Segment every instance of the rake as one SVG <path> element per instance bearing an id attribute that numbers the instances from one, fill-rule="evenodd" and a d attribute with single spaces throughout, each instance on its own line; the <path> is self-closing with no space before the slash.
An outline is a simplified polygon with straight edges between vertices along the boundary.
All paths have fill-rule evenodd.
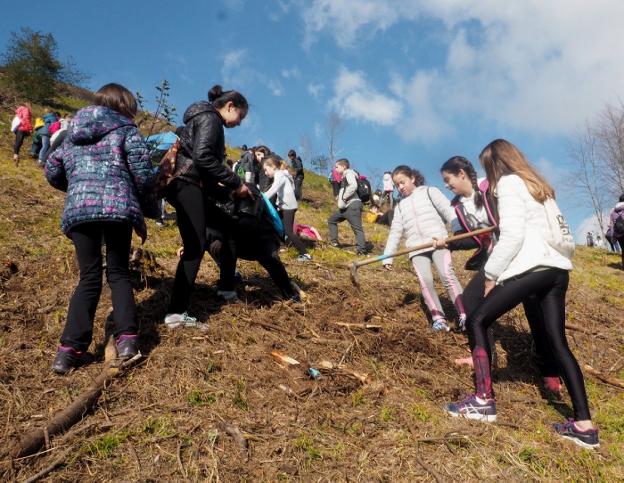
<path id="1" fill-rule="evenodd" d="M 430 248 L 433 252 L 432 242 L 402 249 L 390 254 L 373 257 L 358 261 L 354 261 L 349 268 L 351 281 L 355 287 L 359 287 L 358 268 L 367 265 L 381 261 L 389 258 L 393 258 L 402 255 L 415 251 Z M 446 242 L 453 242 L 491 232 L 496 228 L 492 226 L 464 233 L 446 238 Z"/>

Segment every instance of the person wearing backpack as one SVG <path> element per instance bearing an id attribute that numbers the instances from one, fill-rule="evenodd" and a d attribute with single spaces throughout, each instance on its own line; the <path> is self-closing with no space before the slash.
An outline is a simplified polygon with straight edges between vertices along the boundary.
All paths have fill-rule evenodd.
<path id="1" fill-rule="evenodd" d="M 70 133 L 64 143 L 47 158 L 45 169 L 46 178 L 52 186 L 67 193 L 61 220 L 61 228 L 74 244 L 81 278 L 70 300 L 65 325 L 52 367 L 53 373 L 62 374 L 89 361 L 87 350 L 92 340 L 94 318 L 102 289 L 102 241 L 106 246 L 106 273 L 112 296 L 115 341 L 118 357 L 124 360 L 137 354 L 138 326 L 135 311 L 135 304 L 129 271 L 129 258 L 133 228 L 144 242 L 147 232 L 141 205 L 154 179 L 147 146 L 133 119 L 137 111 L 137 103 L 131 91 L 118 84 L 107 84 L 95 93 L 95 105 L 83 108 L 75 115 Z"/>
<path id="2" fill-rule="evenodd" d="M 295 150 L 290 149 L 288 153 L 288 157 L 290 161 L 291 167 L 294 171 L 294 191 L 295 197 L 297 201 L 301 201 L 302 197 L 302 186 L 304 178 L 304 172 L 303 163 L 301 159 L 297 154 Z"/>
<path id="3" fill-rule="evenodd" d="M 402 197 L 395 207 L 392 223 L 384 251 L 384 256 L 397 251 L 402 237 L 406 237 L 406 247 L 431 243 L 431 247 L 411 252 L 409 256 L 419 281 L 421 292 L 433 322 L 432 327 L 434 331 L 448 332 L 450 328 L 435 288 L 431 265 L 435 265 L 450 298 L 457 312 L 460 326 L 464 324 L 465 312 L 462 300 L 462 288 L 455 274 L 452 264 L 451 252 L 445 248 L 435 249 L 435 239 L 447 237 L 446 224 L 457 225 L 454 211 L 445 195 L 438 188 L 426 186 L 424 178 L 419 171 L 400 164 L 392 173 L 394 182 Z M 393 257 L 383 261 L 384 269 L 392 269 Z"/>
<path id="4" fill-rule="evenodd" d="M 331 246 L 337 247 L 340 246 L 338 240 L 338 223 L 347 220 L 353 230 L 356 240 L 356 251 L 357 255 L 365 255 L 367 252 L 366 241 L 362 223 L 362 212 L 363 204 L 358 195 L 358 174 L 351 168 L 348 159 L 343 158 L 336 161 L 334 168 L 337 174 L 343 177 L 340 186 L 337 198 L 338 211 L 334 212 L 328 219 L 328 225 L 330 242 Z"/>
<path id="5" fill-rule="evenodd" d="M 482 302 L 468 316 L 467 327 L 474 342 L 472 353 L 475 376 L 475 392 L 459 402 L 448 404 L 443 409 L 452 416 L 491 422 L 496 421 L 496 403 L 492 386 L 489 348 L 486 329 L 497 319 L 522 302 L 526 302 L 539 318 L 547 346 L 556 362 L 573 404 L 574 418 L 565 423 L 552 425 L 555 433 L 586 448 L 596 448 L 599 444 L 598 433 L 591 421 L 582 372 L 568 345 L 565 334 L 565 300 L 572 263 L 564 253 L 569 254 L 553 235 L 550 204 L 554 203 L 554 190 L 514 145 L 505 140 L 497 139 L 486 146 L 480 154 L 480 161 L 486 173 L 490 188 L 498 200 L 500 236 L 484 267 L 486 279 Z"/>
<path id="6" fill-rule="evenodd" d="M 210 194 L 214 197 L 214 204 L 210 214 L 222 221 L 221 226 L 227 226 L 228 233 L 207 226 L 206 241 L 206 250 L 216 262 L 220 270 L 220 284 L 233 290 L 237 279 L 236 263 L 238 258 L 251 261 L 257 261 L 267 272 L 276 285 L 284 299 L 296 302 L 302 301 L 279 256 L 280 237 L 268 214 L 270 203 L 254 185 L 247 185 L 254 197 L 232 200 L 227 191 L 221 188 Z M 178 256 L 183 255 L 183 246 L 178 252 Z"/>
<path id="7" fill-rule="evenodd" d="M 24 140 L 33 130 L 31 109 L 29 104 L 25 104 L 20 106 L 16 109 L 15 116 L 12 122 L 11 130 L 15 134 L 14 151 L 13 158 L 15 166 L 19 166 L 19 153 Z"/>
<path id="8" fill-rule="evenodd" d="M 305 246 L 294 230 L 295 220 L 295 214 L 298 208 L 298 205 L 295 194 L 295 184 L 286 164 L 276 155 L 270 155 L 263 160 L 263 170 L 267 177 L 274 179 L 269 189 L 264 193 L 269 200 L 276 195 L 276 205 L 284 226 L 285 234 L 289 242 L 296 248 L 299 253 L 297 261 L 305 262 L 312 260 L 312 256 L 308 254 Z"/>
<path id="9" fill-rule="evenodd" d="M 51 126 L 58 121 L 58 116 L 53 112 L 46 108 L 45 112 L 43 116 L 44 126 L 40 133 L 41 140 L 42 142 L 42 146 L 39 152 L 38 159 L 39 164 L 42 166 L 44 165 L 50 146 L 50 140 L 53 133 L 50 130 Z"/>
<path id="10" fill-rule="evenodd" d="M 456 214 L 460 229 L 454 232 L 455 235 L 491 226 L 498 227 L 498 214 L 496 201 L 489 188 L 487 180 L 479 181 L 474 167 L 468 159 L 460 156 L 454 156 L 445 162 L 440 169 L 445 186 L 456 195 L 451 202 Z M 497 239 L 497 231 L 446 244 L 443 238 L 436 243 L 439 248 L 446 247 L 452 251 L 476 249 L 465 265 L 465 269 L 477 272 L 464 288 L 462 299 L 468 317 L 480 304 L 485 287 L 485 274 L 484 267 Z M 524 301 L 523 305 L 536 348 L 536 364 L 540 373 L 544 392 L 547 397 L 554 399 L 560 399 L 561 384 L 557 365 L 547 345 L 543 326 L 538 315 L 530 308 L 536 305 L 530 301 Z M 491 325 L 488 331 L 488 340 L 491 357 L 495 360 L 495 347 Z M 456 359 L 456 363 L 473 364 L 472 357 L 465 359 Z M 469 336 L 469 348 L 474 348 L 474 341 Z"/>
<path id="11" fill-rule="evenodd" d="M 624 271 L 624 193 L 619 197 L 619 201 L 611 211 L 610 216 L 609 232 L 612 234 L 612 239 L 618 243 L 621 249 L 622 259 L 622 268 Z"/>
<path id="12" fill-rule="evenodd" d="M 183 118 L 185 125 L 180 135 L 180 144 L 175 167 L 177 175 L 167 188 L 166 198 L 176 210 L 177 221 L 184 248 L 184 255 L 180 258 L 177 268 L 170 301 L 165 318 L 165 324 L 168 328 L 187 327 L 206 327 L 187 313 L 190 303 L 190 298 L 205 250 L 206 242 L 206 228 L 217 222 L 207 215 L 207 199 L 211 191 L 215 190 L 218 185 L 224 186 L 231 195 L 239 197 L 250 197 L 250 191 L 240 178 L 224 164 L 226 153 L 225 147 L 224 128 L 233 128 L 239 125 L 248 113 L 248 103 L 243 95 L 234 90 L 224 91 L 220 85 L 214 85 L 208 93 L 208 101 L 195 102 L 188 107 Z M 224 227 L 213 226 L 219 230 Z"/>

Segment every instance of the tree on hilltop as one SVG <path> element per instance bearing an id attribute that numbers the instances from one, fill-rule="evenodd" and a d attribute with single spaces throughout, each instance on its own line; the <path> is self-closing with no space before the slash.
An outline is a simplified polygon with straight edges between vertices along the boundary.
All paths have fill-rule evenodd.
<path id="1" fill-rule="evenodd" d="M 72 62 L 62 63 L 58 57 L 58 47 L 54 36 L 50 33 L 44 33 L 23 27 L 17 32 L 11 32 L 7 47 L 1 58 L 4 81 L 12 87 L 21 95 L 34 102 L 41 103 L 50 102 L 59 92 L 59 83 L 77 84 L 86 80 L 87 76 L 78 70 Z"/>

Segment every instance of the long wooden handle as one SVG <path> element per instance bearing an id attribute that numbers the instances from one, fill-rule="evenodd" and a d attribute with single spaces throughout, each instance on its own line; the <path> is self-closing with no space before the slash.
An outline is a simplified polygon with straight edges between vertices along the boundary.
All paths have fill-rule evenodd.
<path id="1" fill-rule="evenodd" d="M 414 251 L 431 248 L 433 251 L 432 242 L 411 247 L 407 247 L 391 254 L 377 256 L 358 261 L 353 262 L 353 266 L 358 267 L 381 261 L 390 258 L 410 253 Z M 453 242 L 472 237 L 493 231 L 496 227 L 492 226 L 473 231 L 451 236 L 446 238 L 446 242 Z"/>

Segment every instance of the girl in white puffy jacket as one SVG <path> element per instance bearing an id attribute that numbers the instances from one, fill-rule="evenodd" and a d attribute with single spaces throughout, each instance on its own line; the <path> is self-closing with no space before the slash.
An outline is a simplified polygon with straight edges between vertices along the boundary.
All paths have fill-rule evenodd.
<path id="1" fill-rule="evenodd" d="M 474 344 L 472 348 L 476 388 L 475 393 L 460 402 L 448 404 L 445 408 L 450 415 L 491 422 L 496 420 L 496 406 L 492 388 L 489 346 L 486 334 L 487 328 L 498 318 L 522 302 L 543 329 L 535 337 L 544 337 L 572 399 L 574 419 L 562 424 L 554 424 L 554 430 L 560 435 L 583 447 L 594 448 L 598 446 L 598 434 L 591 421 L 582 372 L 567 343 L 565 332 L 565 300 L 572 264 L 552 239 L 553 229 L 568 229 L 560 219 L 551 220 L 543 203 L 554 198 L 554 190 L 546 180 L 530 165 L 522 153 L 508 141 L 498 139 L 486 146 L 480 155 L 480 161 L 486 172 L 490 188 L 495 195 L 498 202 L 500 236 L 484 267 L 485 279 L 483 299 L 476 309 L 469 312 L 467 327 Z"/>
<path id="2" fill-rule="evenodd" d="M 403 198 L 396 206 L 389 235 L 383 255 L 395 252 L 398 248 L 402 237 L 406 237 L 406 247 L 432 243 L 431 248 L 413 251 L 409 255 L 419 280 L 423 297 L 433 320 L 433 329 L 437 331 L 450 331 L 447 320 L 434 286 L 431 265 L 435 264 L 443 284 L 455 306 L 459 317 L 459 322 L 462 326 L 466 317 L 462 299 L 462 287 L 457 279 L 452 264 L 451 253 L 447 248 L 434 249 L 434 239 L 447 237 L 446 223 L 457 225 L 455 213 L 449 201 L 441 191 L 434 187 L 425 186 L 423 176 L 417 171 L 403 165 L 393 169 L 392 178 Z M 384 261 L 384 267 L 390 269 L 393 261 L 391 257 Z"/>
<path id="3" fill-rule="evenodd" d="M 295 188 L 294 181 L 285 162 L 281 160 L 275 155 L 270 155 L 264 159 L 262 164 L 264 172 L 268 178 L 273 178 L 270 188 L 264 193 L 269 199 L 276 195 L 276 203 L 278 210 L 283 222 L 285 234 L 292 245 L 298 250 L 299 254 L 297 260 L 303 262 L 312 260 L 312 256 L 308 254 L 305 246 L 294 230 L 295 216 L 298 206 L 294 189 Z"/>

